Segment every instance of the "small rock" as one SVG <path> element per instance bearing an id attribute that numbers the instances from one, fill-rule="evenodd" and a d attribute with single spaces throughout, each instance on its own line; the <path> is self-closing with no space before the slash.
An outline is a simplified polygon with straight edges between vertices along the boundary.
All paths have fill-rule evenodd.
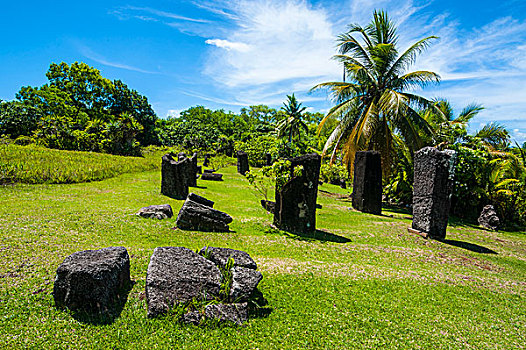
<path id="1" fill-rule="evenodd" d="M 207 247 L 203 247 L 198 253 L 206 257 L 221 268 L 224 268 L 229 258 L 232 257 L 234 260 L 234 266 L 238 266 L 243 267 L 250 269 L 257 269 L 257 265 L 253 259 L 251 258 L 249 254 L 243 251 L 227 248 Z"/>
<path id="2" fill-rule="evenodd" d="M 142 208 L 135 214 L 142 217 L 149 218 L 164 219 L 173 217 L 173 212 L 171 206 L 168 204 L 165 204 L 161 205 L 154 205 Z"/>
<path id="3" fill-rule="evenodd" d="M 493 205 L 486 205 L 483 209 L 478 219 L 478 221 L 479 225 L 487 229 L 492 230 L 497 230 L 500 224 L 500 220 Z"/>
<path id="4" fill-rule="evenodd" d="M 232 282 L 230 294 L 230 301 L 239 301 L 248 299 L 255 290 L 263 277 L 261 273 L 256 270 L 238 266 L 235 266 L 232 270 Z"/>

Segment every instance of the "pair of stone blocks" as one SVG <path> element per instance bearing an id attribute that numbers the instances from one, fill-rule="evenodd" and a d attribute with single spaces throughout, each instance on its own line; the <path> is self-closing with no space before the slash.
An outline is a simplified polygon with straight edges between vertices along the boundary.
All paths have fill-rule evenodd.
<path id="1" fill-rule="evenodd" d="M 193 301 L 206 301 L 219 299 L 229 259 L 233 259 L 233 265 L 229 271 L 230 281 L 228 294 L 221 297 L 227 302 L 200 310 L 191 311 L 183 316 L 182 322 L 199 323 L 204 318 L 222 318 L 241 324 L 248 319 L 248 308 L 246 301 L 255 290 L 262 278 L 255 262 L 246 252 L 225 248 L 205 247 L 198 253 L 183 247 L 161 247 L 155 249 L 149 264 L 146 279 L 146 296 L 148 307 L 148 317 L 156 317 L 166 313 L 176 305 Z M 75 253 L 67 257 L 57 270 L 53 294 L 56 307 L 66 307 L 75 312 L 83 312 L 96 315 L 110 314 L 115 310 L 116 304 L 126 298 L 125 292 L 131 283 L 129 255 L 124 247 L 111 247 L 98 250 L 88 250 Z"/>

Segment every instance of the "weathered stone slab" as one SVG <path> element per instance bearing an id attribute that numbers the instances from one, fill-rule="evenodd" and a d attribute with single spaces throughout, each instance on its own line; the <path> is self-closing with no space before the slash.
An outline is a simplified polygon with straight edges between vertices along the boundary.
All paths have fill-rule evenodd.
<path id="1" fill-rule="evenodd" d="M 205 307 L 204 312 L 194 311 L 185 314 L 181 319 L 182 322 L 190 324 L 198 325 L 205 320 L 217 320 L 219 323 L 232 322 L 240 326 L 248 320 L 248 303 L 235 303 L 233 304 L 212 304 Z"/>
<path id="2" fill-rule="evenodd" d="M 274 224 L 279 228 L 290 232 L 305 233 L 315 231 L 316 227 L 316 204 L 319 178 L 321 161 L 321 157 L 317 154 L 312 153 L 291 159 L 291 180 L 283 185 L 281 189 L 276 188 L 276 202 L 274 216 Z M 294 176 L 294 168 L 300 165 L 303 166 L 302 176 Z"/>
<path id="3" fill-rule="evenodd" d="M 263 278 L 262 274 L 258 271 L 254 269 L 239 266 L 235 266 L 232 270 L 232 283 L 230 293 L 230 300 L 235 302 L 247 300 L 250 296 L 256 289 L 259 283 Z"/>
<path id="4" fill-rule="evenodd" d="M 228 224 L 233 220 L 231 216 L 225 213 L 202 204 L 193 201 L 189 199 L 187 199 L 179 212 L 177 219 L 177 227 L 184 230 L 210 231 L 215 232 L 228 232 L 229 230 Z"/>
<path id="5" fill-rule="evenodd" d="M 243 251 L 228 248 L 208 247 L 203 247 L 199 252 L 199 254 L 207 257 L 211 261 L 221 268 L 224 268 L 229 258 L 234 258 L 234 266 L 238 266 L 256 270 L 257 266 L 255 262 L 250 256 L 249 254 Z"/>
<path id="6" fill-rule="evenodd" d="M 249 168 L 248 155 L 247 153 L 242 151 L 238 151 L 237 154 L 237 172 L 243 175 L 250 170 Z"/>
<path id="7" fill-rule="evenodd" d="M 479 225 L 489 230 L 497 230 L 500 225 L 500 220 L 495 209 L 492 205 L 486 205 L 483 209 L 478 219 L 478 221 Z"/>
<path id="8" fill-rule="evenodd" d="M 354 164 L 353 189 L 352 202 L 353 208 L 362 212 L 380 215 L 381 214 L 382 202 L 382 178 L 381 157 L 379 152 L 373 151 L 361 151 L 356 153 Z"/>
<path id="9" fill-rule="evenodd" d="M 142 217 L 149 218 L 163 219 L 170 218 L 173 216 L 173 212 L 171 206 L 169 204 L 165 204 L 161 205 L 154 205 L 142 208 L 135 214 Z"/>
<path id="10" fill-rule="evenodd" d="M 192 187 L 197 187 L 198 169 L 197 161 L 198 163 L 197 153 L 194 153 L 189 159 L 191 165 L 189 168 L 189 176 L 188 174 L 189 180 L 189 186 Z"/>
<path id="11" fill-rule="evenodd" d="M 148 308 L 148 317 L 156 317 L 166 313 L 175 305 L 182 302 L 188 302 L 195 298 L 197 300 L 211 300 L 219 295 L 222 275 L 219 269 L 215 264 L 189 249 L 182 247 L 160 247 L 155 249 L 150 261 L 147 272 L 146 281 L 146 297 Z"/>
<path id="12" fill-rule="evenodd" d="M 211 155 L 209 154 L 205 154 L 204 156 L 203 165 L 204 167 L 208 167 L 209 165 L 209 161 L 211 157 Z"/>
<path id="13" fill-rule="evenodd" d="M 204 205 L 208 207 L 213 208 L 214 204 L 214 202 L 205 198 L 194 193 L 190 193 L 187 198 L 188 199 L 200 204 Z"/>
<path id="14" fill-rule="evenodd" d="M 214 181 L 223 181 L 222 178 L 223 174 L 217 173 L 209 173 L 205 171 L 201 176 L 202 181 L 203 180 Z"/>
<path id="15" fill-rule="evenodd" d="M 413 208 L 413 220 L 412 227 L 413 229 L 427 233 L 428 237 L 435 239 L 445 239 L 450 207 L 450 199 L 453 186 L 454 174 L 455 151 L 440 151 L 431 147 L 426 147 L 415 153 L 414 160 Z"/>
<path id="16" fill-rule="evenodd" d="M 80 311 L 92 314 L 105 314 L 114 310 L 120 298 L 125 298 L 124 291 L 130 284 L 130 264 L 128 252 L 124 247 L 110 247 L 97 250 L 80 251 L 68 256 L 58 268 L 54 284 L 53 295 L 56 307 L 66 307 L 73 311 Z"/>
<path id="17" fill-rule="evenodd" d="M 192 164 L 187 158 L 184 158 L 180 161 L 175 161 L 170 154 L 167 154 L 162 157 L 162 166 L 161 173 L 162 171 L 161 192 L 162 194 L 175 199 L 185 199 L 188 194 L 188 188 L 190 181 L 189 175 L 190 176 Z"/>

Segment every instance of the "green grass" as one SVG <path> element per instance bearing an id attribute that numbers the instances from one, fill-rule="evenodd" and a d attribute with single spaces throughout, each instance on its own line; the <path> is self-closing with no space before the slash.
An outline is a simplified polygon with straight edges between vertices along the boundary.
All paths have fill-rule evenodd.
<path id="1" fill-rule="evenodd" d="M 143 157 L 129 157 L 90 152 L 68 151 L 57 150 L 33 145 L 25 146 L 0 143 L 0 184 L 13 183 L 27 183 L 31 184 L 52 183 L 77 183 L 102 180 L 125 173 L 151 170 L 160 168 L 160 158 L 165 150 L 157 149 L 146 150 Z"/>
<path id="2" fill-rule="evenodd" d="M 411 221 L 407 214 L 387 211 L 381 217 L 352 211 L 345 191 L 333 185 L 321 185 L 318 201 L 324 207 L 317 211 L 318 234 L 307 237 L 284 234 L 269 227 L 272 219 L 260 206 L 245 178 L 235 173 L 234 166 L 222 170 L 225 182 L 200 181 L 193 191 L 216 202 L 215 207 L 232 215 L 234 219 L 229 233 L 211 233 L 174 230 L 175 219 L 159 221 L 132 216 L 142 206 L 167 203 L 177 212 L 183 203 L 160 195 L 160 171 L 126 174 L 99 182 L 53 185 L 48 184 L 4 186 L 0 188 L 0 333 L 0 348 L 84 348 L 113 349 L 121 348 L 198 349 L 291 349 L 419 348 L 428 349 L 524 349 L 526 342 L 526 234 L 516 232 L 490 232 L 458 223 L 449 226 L 447 244 L 407 234 Z M 154 248 L 160 246 L 184 246 L 194 250 L 206 245 L 245 250 L 255 259 L 264 277 L 259 287 L 267 301 L 266 315 L 251 318 L 246 327 L 201 327 L 180 325 L 173 316 L 156 319 L 147 319 L 144 295 L 146 269 Z M 76 251 L 118 245 L 125 246 L 131 255 L 131 278 L 136 282 L 119 317 L 112 324 L 96 325 L 77 321 L 69 313 L 55 309 L 51 293 L 56 269 L 66 256 Z M 483 248 L 496 254 L 478 253 Z M 347 243 L 338 243 L 344 237 Z"/>

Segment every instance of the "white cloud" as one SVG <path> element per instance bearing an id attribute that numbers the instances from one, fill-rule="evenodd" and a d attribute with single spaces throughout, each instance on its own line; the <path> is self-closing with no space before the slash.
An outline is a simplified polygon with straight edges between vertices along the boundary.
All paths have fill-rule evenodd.
<path id="1" fill-rule="evenodd" d="M 227 50 L 232 50 L 240 52 L 246 52 L 250 50 L 250 46 L 244 43 L 240 42 L 232 42 L 227 40 L 217 39 L 209 39 L 204 42 L 207 44 L 216 46 L 220 48 L 223 48 Z"/>
<path id="2" fill-rule="evenodd" d="M 148 74 L 158 74 L 158 72 L 151 71 L 143 69 L 123 63 L 110 60 L 94 52 L 87 46 L 80 44 L 76 44 L 81 54 L 87 58 L 100 64 L 116 68 L 128 70 Z"/>

